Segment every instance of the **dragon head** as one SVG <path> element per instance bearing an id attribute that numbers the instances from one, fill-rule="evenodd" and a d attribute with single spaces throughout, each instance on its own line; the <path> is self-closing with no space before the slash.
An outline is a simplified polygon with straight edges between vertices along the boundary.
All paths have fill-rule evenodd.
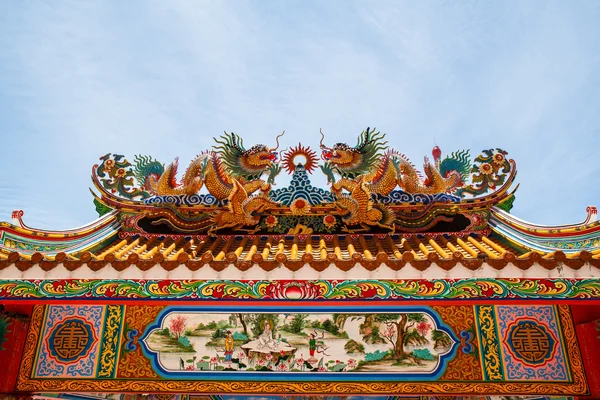
<path id="1" fill-rule="evenodd" d="M 263 166 L 266 168 L 268 166 L 272 163 L 277 161 L 278 156 L 277 149 L 271 150 L 266 146 L 261 144 L 252 146 L 249 150 L 242 151 L 241 158 L 245 160 L 248 165 L 259 168 Z"/>
<path id="2" fill-rule="evenodd" d="M 387 149 L 386 142 L 382 141 L 385 135 L 368 128 L 359 136 L 356 146 L 352 147 L 345 143 L 337 143 L 331 148 L 323 145 L 324 135 L 321 130 L 322 139 L 321 137 L 320 145 L 322 152 L 322 159 L 335 166 L 337 171 L 344 177 L 353 178 L 359 175 L 371 172 L 376 166 L 379 160 L 378 155 L 379 151 Z"/>
<path id="3" fill-rule="evenodd" d="M 272 167 L 278 160 L 279 137 L 283 136 L 284 132 L 276 137 L 276 145 L 273 149 L 262 144 L 258 144 L 253 146 L 248 149 L 244 148 L 242 139 L 234 133 L 229 134 L 226 133 L 220 137 L 221 140 L 214 139 L 219 145 L 214 147 L 215 151 L 219 154 L 222 162 L 228 173 L 237 178 L 243 178 L 247 180 L 257 179 L 268 169 Z"/>

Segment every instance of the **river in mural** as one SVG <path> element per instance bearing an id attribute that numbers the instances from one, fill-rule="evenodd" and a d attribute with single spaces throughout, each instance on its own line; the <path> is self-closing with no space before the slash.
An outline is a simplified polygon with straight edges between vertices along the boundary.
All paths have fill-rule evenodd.
<path id="1" fill-rule="evenodd" d="M 359 372 L 430 373 L 438 368 L 441 357 L 450 353 L 456 343 L 448 329 L 442 327 L 429 312 L 420 312 L 397 314 L 315 314 L 213 313 L 186 311 L 175 311 L 164 315 L 157 327 L 147 333 L 144 342 L 149 352 L 156 353 L 159 365 L 166 371 L 266 371 L 287 372 Z"/>

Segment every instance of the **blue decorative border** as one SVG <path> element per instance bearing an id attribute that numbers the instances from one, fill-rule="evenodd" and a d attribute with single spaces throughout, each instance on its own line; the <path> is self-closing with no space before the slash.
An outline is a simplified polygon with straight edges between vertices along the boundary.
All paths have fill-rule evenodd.
<path id="1" fill-rule="evenodd" d="M 179 195 L 175 195 L 155 196 L 144 200 L 144 204 L 160 207 L 168 205 L 183 206 L 223 206 L 227 204 L 227 200 L 218 200 L 213 196 L 209 194 L 200 194 L 188 195 L 183 194 Z"/>
<path id="2" fill-rule="evenodd" d="M 460 197 L 444 193 L 432 194 L 426 194 L 416 193 L 414 194 L 408 193 L 402 190 L 393 190 L 389 195 L 385 196 L 378 194 L 373 194 L 372 199 L 378 203 L 387 204 L 412 203 L 430 204 L 433 203 L 460 203 L 461 199 Z"/>

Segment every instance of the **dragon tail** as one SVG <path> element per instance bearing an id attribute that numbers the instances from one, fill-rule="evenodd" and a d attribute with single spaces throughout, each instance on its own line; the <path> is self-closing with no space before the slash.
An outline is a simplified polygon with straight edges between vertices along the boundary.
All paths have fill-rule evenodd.
<path id="1" fill-rule="evenodd" d="M 379 221 L 377 221 L 379 224 L 384 225 L 390 225 L 394 222 L 395 218 L 396 218 L 394 213 L 387 205 L 379 203 L 377 203 L 373 205 L 373 209 L 377 210 L 381 213 L 381 217 Z"/>
<path id="2" fill-rule="evenodd" d="M 252 197 L 251 197 L 246 200 L 243 205 L 245 211 L 251 214 L 255 212 L 259 212 L 263 209 L 277 204 L 265 195 L 257 195 Z"/>
<path id="3" fill-rule="evenodd" d="M 165 170 L 165 174 L 167 174 L 168 183 L 171 188 L 174 188 L 178 186 L 176 175 L 177 175 L 179 158 L 177 157 L 176 157 L 173 163 L 170 164 Z"/>
<path id="4" fill-rule="evenodd" d="M 395 186 L 396 171 L 392 163 L 392 158 L 398 155 L 392 150 L 387 150 L 383 155 L 380 162 L 377 167 L 377 169 L 371 180 L 371 185 L 385 186 L 389 186 L 389 184 L 393 184 Z M 393 186 L 390 190 L 393 190 Z"/>
<path id="5" fill-rule="evenodd" d="M 342 194 L 337 197 L 336 202 L 336 206 L 341 215 L 343 220 L 347 221 L 353 217 L 353 213 L 356 209 L 357 205 L 355 200 L 351 196 L 347 194 Z"/>

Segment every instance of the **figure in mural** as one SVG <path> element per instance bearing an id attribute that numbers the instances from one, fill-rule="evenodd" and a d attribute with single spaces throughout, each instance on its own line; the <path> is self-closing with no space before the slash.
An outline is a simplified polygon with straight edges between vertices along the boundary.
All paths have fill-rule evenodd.
<path id="1" fill-rule="evenodd" d="M 316 349 L 316 337 L 314 333 L 312 333 L 310 334 L 309 345 L 309 351 L 311 358 L 314 358 L 314 354 Z"/>
<path id="2" fill-rule="evenodd" d="M 226 333 L 225 344 L 225 360 L 223 360 L 227 363 L 231 363 L 232 362 L 232 358 L 234 347 L 234 342 L 231 331 L 227 329 Z"/>
<path id="3" fill-rule="evenodd" d="M 263 331 L 257 339 L 241 346 L 245 350 L 249 353 L 259 353 L 263 354 L 280 353 L 294 353 L 297 349 L 291 346 L 287 343 L 280 340 L 277 340 L 273 337 L 272 324 L 268 319 L 263 322 Z"/>
<path id="4" fill-rule="evenodd" d="M 323 345 L 322 339 L 324 338 L 324 333 L 322 330 L 319 338 L 318 333 L 316 330 L 309 334 L 309 349 L 310 359 L 306 360 L 310 363 L 314 363 L 318 360 L 314 357 L 316 353 L 321 353 L 327 356 L 326 350 L 329 348 Z"/>
<path id="5" fill-rule="evenodd" d="M 271 326 L 269 321 L 265 321 L 263 333 L 259 336 L 258 340 L 259 344 L 259 349 L 264 347 L 266 346 L 271 349 L 275 349 L 277 346 L 277 344 L 273 337 L 273 332 L 272 334 Z"/>

